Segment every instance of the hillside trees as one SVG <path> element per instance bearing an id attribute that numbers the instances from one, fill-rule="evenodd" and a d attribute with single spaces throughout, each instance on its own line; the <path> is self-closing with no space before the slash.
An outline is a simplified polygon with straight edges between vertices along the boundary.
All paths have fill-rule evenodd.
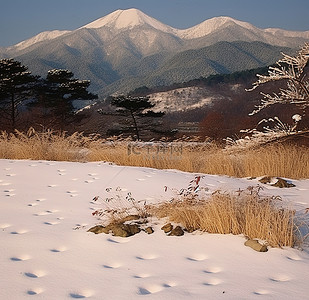
<path id="1" fill-rule="evenodd" d="M 151 109 L 154 108 L 155 104 L 151 103 L 149 97 L 139 97 L 120 95 L 121 96 L 112 97 L 110 98 L 112 106 L 116 107 L 116 111 L 109 112 L 102 110 L 97 111 L 103 115 L 107 115 L 120 116 L 124 117 L 122 122 L 125 126 L 129 117 L 131 120 L 130 124 L 124 129 L 128 131 L 128 130 L 133 129 L 137 140 L 141 139 L 140 138 L 141 130 L 150 128 L 153 126 L 152 122 L 153 118 L 158 118 L 163 116 L 165 114 L 162 112 L 156 112 Z M 143 118 L 146 122 L 142 122 Z"/>
<path id="2" fill-rule="evenodd" d="M 73 100 L 89 100 L 96 99 L 97 95 L 92 94 L 88 90 L 91 81 L 76 79 L 71 71 L 58 69 L 50 70 L 45 79 L 32 75 L 28 68 L 18 61 L 13 59 L 0 59 L 0 113 L 1 129 L 14 130 L 18 127 L 25 127 L 26 125 L 22 124 L 21 120 L 25 121 L 27 114 L 28 118 L 28 125 L 33 126 L 37 123 L 43 123 L 52 126 L 59 126 L 61 129 L 71 121 L 74 114 Z"/>
<path id="3" fill-rule="evenodd" d="M 21 108 L 27 100 L 31 99 L 34 95 L 34 88 L 38 80 L 38 76 L 33 76 L 26 66 L 22 65 L 21 62 L 17 61 L 13 59 L 2 59 L 0 62 L 0 111 L 1 115 L 2 123 L 8 123 L 9 127 L 11 127 L 11 130 L 16 128 L 19 115 Z"/>
<path id="4" fill-rule="evenodd" d="M 62 129 L 66 125 L 71 122 L 74 116 L 74 111 L 73 100 L 90 100 L 97 99 L 97 95 L 90 93 L 88 90 L 90 84 L 90 80 L 81 80 L 74 78 L 74 74 L 68 70 L 58 69 L 48 70 L 48 73 L 45 79 L 41 79 L 37 89 L 38 93 L 38 98 L 36 102 L 32 103 L 32 107 L 40 108 L 41 113 L 43 113 L 43 117 L 48 119 L 49 123 Z"/>

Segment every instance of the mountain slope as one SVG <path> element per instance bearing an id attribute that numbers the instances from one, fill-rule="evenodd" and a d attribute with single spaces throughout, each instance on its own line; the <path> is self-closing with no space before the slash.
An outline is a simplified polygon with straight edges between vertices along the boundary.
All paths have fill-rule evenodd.
<path id="1" fill-rule="evenodd" d="M 191 28 L 182 30 L 171 27 L 160 22 L 136 9 L 118 10 L 106 16 L 77 29 L 72 31 L 62 31 L 44 32 L 28 40 L 11 47 L 0 49 L 0 57 L 13 57 L 25 64 L 35 74 L 45 76 L 48 70 L 52 68 L 66 68 L 73 71 L 78 78 L 92 80 L 91 91 L 105 95 L 110 93 L 126 91 L 142 85 L 163 85 L 224 72 L 230 72 L 262 66 L 273 63 L 278 59 L 280 52 L 297 47 L 309 40 L 309 32 L 294 32 L 277 29 L 260 29 L 248 23 L 236 20 L 229 17 L 218 17 L 207 20 Z"/>
<path id="2" fill-rule="evenodd" d="M 258 42 L 220 42 L 213 45 L 199 49 L 184 51 L 171 56 L 162 58 L 162 63 L 158 64 L 155 70 L 152 70 L 140 77 L 135 77 L 131 76 L 126 78 L 122 78 L 101 91 L 102 94 L 111 93 L 116 90 L 122 92 L 128 92 L 137 87 L 142 86 L 146 86 L 151 87 L 163 85 L 169 85 L 211 75 L 225 73 L 230 73 L 247 69 L 257 68 L 269 65 L 278 60 L 281 56 L 281 51 L 290 54 L 294 53 L 294 49 L 280 47 Z M 144 65 L 145 60 L 141 60 L 140 64 Z"/>

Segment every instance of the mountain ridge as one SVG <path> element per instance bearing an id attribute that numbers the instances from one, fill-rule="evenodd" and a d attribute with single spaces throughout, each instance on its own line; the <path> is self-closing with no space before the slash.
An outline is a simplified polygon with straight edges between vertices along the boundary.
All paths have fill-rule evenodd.
<path id="1" fill-rule="evenodd" d="M 275 62 L 280 56 L 280 52 L 291 51 L 309 40 L 309 31 L 295 33 L 279 29 L 260 29 L 247 22 L 239 21 L 229 17 L 214 17 L 188 29 L 177 29 L 164 24 L 136 9 L 128 10 L 118 10 L 104 17 L 98 19 L 75 30 L 45 32 L 9 48 L 0 48 L 0 57 L 4 58 L 11 57 L 21 61 L 36 75 L 45 76 L 48 70 L 53 68 L 70 69 L 79 79 L 90 79 L 92 92 L 96 92 L 103 96 L 116 92 L 121 93 L 145 84 L 154 85 L 164 85 L 188 80 L 218 73 L 238 71 L 237 64 L 246 69 L 264 66 Z M 212 58 L 207 57 L 212 53 L 221 53 L 221 57 L 217 56 Z M 261 53 L 256 52 L 254 47 L 258 48 Z M 238 49 L 236 43 L 241 43 Z M 269 44 L 273 47 L 269 51 Z"/>
<path id="2" fill-rule="evenodd" d="M 164 32 L 173 34 L 179 38 L 188 39 L 194 39 L 204 37 L 211 34 L 215 31 L 233 24 L 248 30 L 255 30 L 262 34 L 262 33 L 274 35 L 280 37 L 292 37 L 309 38 L 309 31 L 293 31 L 276 28 L 271 28 L 261 29 L 247 22 L 238 20 L 227 16 L 219 16 L 208 19 L 194 26 L 184 29 L 178 29 L 163 23 L 151 17 L 139 10 L 134 8 L 123 10 L 119 9 L 105 16 L 95 20 L 85 25 L 74 30 L 60 30 L 44 31 L 24 41 L 8 47 L 0 47 L 3 49 L 9 49 L 13 47 L 18 47 L 27 43 L 28 46 L 31 46 L 30 42 L 37 43 L 46 40 L 50 40 L 64 34 L 74 32 L 84 28 L 93 29 L 98 29 L 103 27 L 107 27 L 111 29 L 125 30 L 129 30 L 135 27 L 147 24 L 156 29 Z"/>

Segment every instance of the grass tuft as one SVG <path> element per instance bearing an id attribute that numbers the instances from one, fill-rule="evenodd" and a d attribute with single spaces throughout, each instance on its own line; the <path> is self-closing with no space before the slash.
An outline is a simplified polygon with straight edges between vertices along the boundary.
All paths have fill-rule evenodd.
<path id="1" fill-rule="evenodd" d="M 183 200 L 175 200 L 169 203 L 165 203 L 155 206 L 150 207 L 150 213 L 160 218 L 168 218 L 169 220 L 180 224 L 190 231 L 195 230 L 199 230 L 210 233 L 225 234 L 232 234 L 236 235 L 243 234 L 250 239 L 259 239 L 265 241 L 269 246 L 274 247 L 295 246 L 298 240 L 297 235 L 297 226 L 294 220 L 295 211 L 278 205 L 279 197 L 261 197 L 257 189 L 248 189 L 234 194 L 217 191 L 208 199 L 202 200 L 190 198 Z"/>

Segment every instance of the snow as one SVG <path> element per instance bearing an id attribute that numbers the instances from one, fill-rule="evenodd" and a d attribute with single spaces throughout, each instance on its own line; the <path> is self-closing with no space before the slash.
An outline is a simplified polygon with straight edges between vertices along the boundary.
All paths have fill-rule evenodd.
<path id="1" fill-rule="evenodd" d="M 293 31 L 285 30 L 277 28 L 266 28 L 268 29 L 264 29 L 264 32 L 270 33 L 276 36 L 281 37 L 299 37 L 307 39 L 309 39 L 309 31 Z"/>
<path id="2" fill-rule="evenodd" d="M 230 17 L 226 17 L 222 16 L 223 17 L 215 17 L 207 20 L 197 25 L 187 29 L 181 30 L 178 31 L 178 36 L 185 39 L 191 39 L 203 37 L 208 35 L 218 30 L 223 27 L 225 27 L 232 24 L 235 25 L 235 24 L 246 29 L 257 31 L 258 30 L 260 30 L 249 23 L 236 20 Z"/>
<path id="3" fill-rule="evenodd" d="M 21 50 L 31 46 L 35 44 L 43 41 L 50 40 L 54 39 L 60 36 L 71 32 L 72 31 L 62 30 L 55 30 L 51 31 L 48 31 L 42 32 L 35 36 L 31 38 L 21 42 L 13 46 L 15 48 L 17 48 L 17 50 Z"/>
<path id="4" fill-rule="evenodd" d="M 214 101 L 221 99 L 221 97 L 209 91 L 204 88 L 196 87 L 187 87 L 185 88 L 180 88 L 164 92 L 159 92 L 151 94 L 150 97 L 151 102 L 155 104 L 154 111 L 173 112 L 182 111 L 187 111 L 202 107 L 206 105 L 212 105 Z"/>
<path id="5" fill-rule="evenodd" d="M 6 48 L 6 50 L 22 50 L 40 42 L 53 39 L 68 33 L 77 31 L 84 28 L 90 29 L 98 29 L 104 27 L 118 31 L 131 30 L 140 26 L 147 25 L 157 30 L 174 35 L 175 37 L 187 40 L 204 37 L 213 33 L 225 27 L 238 25 L 238 29 L 245 29 L 258 37 L 258 39 L 268 43 L 281 45 L 284 40 L 286 45 L 288 42 L 287 38 L 292 37 L 297 37 L 307 39 L 309 38 L 309 31 L 289 31 L 275 28 L 261 29 L 254 26 L 249 23 L 237 20 L 230 17 L 224 16 L 215 17 L 207 20 L 197 25 L 187 29 L 180 29 L 174 28 L 159 21 L 134 8 L 124 10 L 120 9 L 100 18 L 73 31 L 61 30 L 56 30 L 43 32 L 27 40 L 21 42 L 11 47 Z M 148 31 L 146 34 L 150 35 Z"/>
<path id="6" fill-rule="evenodd" d="M 265 253 L 259 253 L 243 245 L 246 239 L 242 236 L 222 235 L 202 233 L 185 234 L 181 237 L 168 237 L 160 229 L 161 223 L 156 224 L 155 233 L 150 236 L 143 232 L 129 238 L 120 238 L 104 234 L 96 235 L 86 230 L 100 222 L 91 215 L 94 210 L 100 208 L 102 204 L 92 201 L 95 196 L 106 197 L 106 187 L 124 194 L 130 192 L 135 199 L 154 203 L 170 199 L 171 194 L 164 191 L 164 186 L 178 189 L 186 187 L 195 174 L 186 173 L 174 170 L 160 170 L 145 168 L 118 166 L 104 162 L 78 163 L 69 162 L 0 160 L 0 228 L 1 252 L 0 299 L 29 299 L 33 296 L 37 299 L 74 299 L 78 298 L 101 299 L 210 299 L 308 299 L 309 259 L 308 247 L 303 251 L 289 248 L 279 249 L 270 249 Z M 302 210 L 309 206 L 308 192 L 309 188 L 309 180 L 293 180 L 296 188 L 280 189 L 265 185 L 264 193 L 282 196 L 285 200 L 294 204 L 296 210 Z M 206 175 L 199 183 L 213 191 L 219 188 L 225 190 L 242 188 L 259 183 L 255 180 L 232 178 L 224 176 Z"/>
<path id="7" fill-rule="evenodd" d="M 83 28 L 100 28 L 104 26 L 111 27 L 118 29 L 126 29 L 147 24 L 156 29 L 165 32 L 173 32 L 173 28 L 160 22 L 157 20 L 145 14 L 139 10 L 133 8 L 125 10 L 118 10 L 106 16 L 94 21 L 82 27 Z"/>

